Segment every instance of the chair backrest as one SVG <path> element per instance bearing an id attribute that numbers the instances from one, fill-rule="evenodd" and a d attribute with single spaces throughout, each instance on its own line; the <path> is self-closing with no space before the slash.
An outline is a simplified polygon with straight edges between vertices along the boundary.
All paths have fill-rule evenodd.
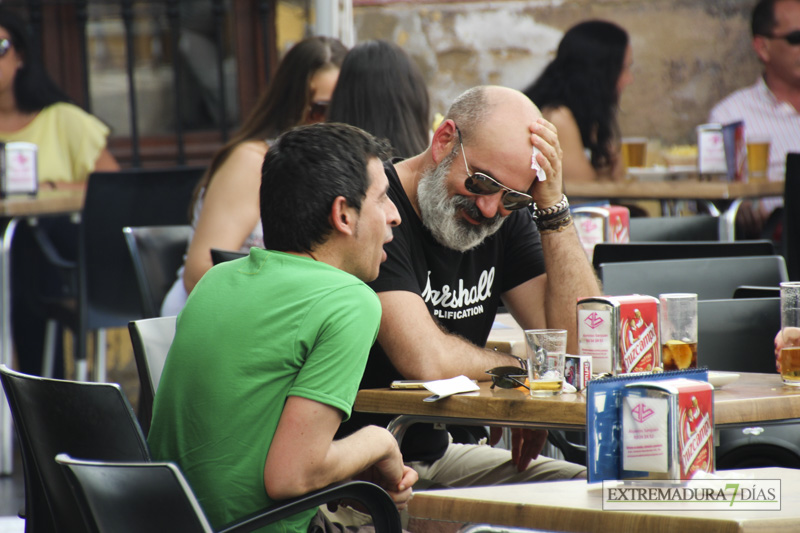
<path id="1" fill-rule="evenodd" d="M 707 300 L 698 302 L 698 366 L 707 366 L 711 370 L 746 372 L 775 373 L 775 364 L 773 340 L 780 327 L 780 298 L 748 298 L 744 299 Z"/>
<path id="2" fill-rule="evenodd" d="M 80 302 L 83 323 L 82 328 L 93 329 L 124 326 L 131 320 L 143 318 L 143 311 L 132 263 L 122 231 L 124 227 L 180 225 L 188 223 L 188 210 L 193 191 L 203 172 L 202 168 L 177 167 L 168 169 L 135 169 L 118 172 L 95 172 L 89 176 L 80 232 Z"/>
<path id="3" fill-rule="evenodd" d="M 177 278 L 176 273 L 182 265 L 188 242 L 194 230 L 188 224 L 178 226 L 165 226 L 125 227 L 123 233 L 133 264 L 134 271 L 138 284 L 144 318 L 160 317 L 160 308 L 165 296 Z"/>
<path id="4" fill-rule="evenodd" d="M 139 533 L 188 533 L 213 531 L 209 522 L 184 476 L 176 466 L 170 463 L 151 462 L 147 463 L 86 461 L 75 459 L 66 454 L 59 454 L 54 461 L 60 464 L 82 511 L 91 525 L 90 532 Z"/>
<path id="5" fill-rule="evenodd" d="M 783 227 L 781 235 L 782 246 L 787 262 L 790 280 L 795 281 L 800 281 L 800 153 L 787 153 L 784 193 Z"/>
<path id="6" fill-rule="evenodd" d="M 780 282 L 788 280 L 784 258 L 779 255 L 764 256 L 728 257 L 609 263 L 601 264 L 599 271 L 604 293 L 609 295 L 642 294 L 657 296 L 661 293 L 687 292 L 698 294 L 698 298 L 703 300 L 732 298 L 737 288 L 743 285 L 777 286 Z"/>
<path id="7" fill-rule="evenodd" d="M 674 241 L 719 241 L 719 227 L 720 221 L 719 217 L 708 215 L 695 215 L 691 216 L 659 217 L 635 217 L 630 219 L 630 238 L 631 242 Z"/>
<path id="8" fill-rule="evenodd" d="M 145 435 L 149 434 L 154 396 L 157 390 L 164 364 L 175 333 L 176 316 L 133 320 L 128 324 L 140 385 L 140 393 L 138 405 L 140 426 Z"/>
<path id="9" fill-rule="evenodd" d="M 759 298 L 780 297 L 780 286 L 764 286 L 744 285 L 737 288 L 734 292 L 733 297 L 736 298 Z"/>
<path id="10" fill-rule="evenodd" d="M 213 248 L 211 250 L 211 255 L 213 266 L 224 262 L 241 258 L 246 256 L 249 254 L 242 252 L 225 250 Z"/>
<path id="11" fill-rule="evenodd" d="M 60 452 L 83 458 L 120 461 L 150 461 L 150 452 L 130 404 L 118 384 L 78 382 L 43 378 L 18 373 L 0 364 L 0 377 L 18 434 L 24 470 L 26 502 L 26 531 L 46 532 L 53 531 L 85 531 L 85 524 L 59 466 L 55 463 L 54 458 Z"/>
<path id="12" fill-rule="evenodd" d="M 734 257 L 758 255 L 773 255 L 775 252 L 773 244 L 767 240 L 753 240 L 749 241 L 721 242 L 675 241 L 615 243 L 598 243 L 595 247 L 592 261 L 596 270 L 602 263 L 673 259 L 683 259 L 713 257 Z"/>

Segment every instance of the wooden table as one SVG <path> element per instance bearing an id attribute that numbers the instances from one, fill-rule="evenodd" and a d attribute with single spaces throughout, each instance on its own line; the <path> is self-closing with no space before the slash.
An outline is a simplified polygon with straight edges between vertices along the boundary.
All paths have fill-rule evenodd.
<path id="1" fill-rule="evenodd" d="M 781 479 L 781 511 L 745 511 L 741 510 L 719 511 L 676 510 L 668 511 L 603 511 L 602 506 L 602 492 L 599 484 L 590 485 L 583 481 L 566 481 L 544 482 L 521 485 L 505 485 L 417 492 L 409 505 L 409 513 L 413 518 L 463 523 L 488 523 L 502 526 L 532 528 L 553 531 L 578 532 L 630 532 L 669 533 L 678 531 L 682 533 L 737 532 L 782 532 L 797 531 L 800 526 L 800 470 L 779 468 L 722 471 L 718 473 L 730 479 Z"/>
<path id="2" fill-rule="evenodd" d="M 0 222 L 2 229 L 0 236 L 0 298 L 0 363 L 12 367 L 12 339 L 10 311 L 11 307 L 11 247 L 18 223 L 26 218 L 35 220 L 38 216 L 58 214 L 77 213 L 82 209 L 85 191 L 81 190 L 45 190 L 34 197 L 28 196 L 13 196 L 0 200 Z M 5 398 L 0 390 L 0 433 L 0 474 L 11 474 L 13 462 L 11 444 L 12 440 L 11 416 Z"/>
<path id="3" fill-rule="evenodd" d="M 666 181 L 611 181 L 580 183 L 565 183 L 565 192 L 570 198 L 593 199 L 642 200 L 650 199 L 662 201 L 662 210 L 667 211 L 666 203 L 676 200 L 703 200 L 714 212 L 715 208 L 709 201 L 729 201 L 729 204 L 721 215 L 720 234 L 720 241 L 734 241 L 734 225 L 736 214 L 743 199 L 783 196 L 784 182 L 767 182 L 747 183 L 716 181 L 701 181 L 697 179 L 679 179 Z"/>
<path id="4" fill-rule="evenodd" d="M 430 393 L 426 390 L 365 389 L 358 392 L 354 409 L 363 412 L 403 415 L 402 419 L 394 421 L 390 427 L 400 438 L 406 426 L 415 422 L 454 423 L 478 425 L 501 425 L 511 427 L 549 428 L 560 429 L 586 429 L 586 397 L 583 393 L 565 394 L 550 397 L 532 398 L 525 392 L 515 389 L 490 389 L 490 382 L 482 382 L 478 393 L 455 395 L 436 402 L 422 402 Z M 778 374 L 741 373 L 739 379 L 714 392 L 715 426 L 735 427 L 756 423 L 775 422 L 800 418 L 800 388 L 784 386 Z"/>

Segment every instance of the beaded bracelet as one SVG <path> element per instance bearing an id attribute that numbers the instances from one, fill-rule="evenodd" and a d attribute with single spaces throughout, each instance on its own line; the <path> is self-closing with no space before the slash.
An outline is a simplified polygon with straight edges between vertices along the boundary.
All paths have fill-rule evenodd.
<path id="1" fill-rule="evenodd" d="M 534 219 L 545 219 L 554 217 L 569 208 L 569 202 L 566 196 L 563 193 L 560 201 L 552 206 L 543 209 L 539 209 L 534 205 L 534 209 L 532 215 Z"/>

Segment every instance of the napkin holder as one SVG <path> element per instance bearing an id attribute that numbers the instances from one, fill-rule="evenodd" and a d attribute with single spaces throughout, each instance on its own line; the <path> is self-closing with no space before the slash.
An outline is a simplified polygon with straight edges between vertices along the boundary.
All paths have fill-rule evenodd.
<path id="1" fill-rule="evenodd" d="M 38 148 L 36 144 L 25 142 L 0 142 L 0 197 L 4 198 L 11 195 L 26 195 L 35 196 L 38 191 L 38 162 L 37 158 Z"/>

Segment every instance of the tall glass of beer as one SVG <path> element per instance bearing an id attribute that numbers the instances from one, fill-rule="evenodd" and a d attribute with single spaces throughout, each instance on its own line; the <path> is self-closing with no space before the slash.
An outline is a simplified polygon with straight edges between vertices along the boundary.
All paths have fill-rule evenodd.
<path id="1" fill-rule="evenodd" d="M 781 304 L 781 333 L 783 345 L 779 356 L 781 368 L 781 374 L 784 384 L 794 386 L 800 386 L 800 282 L 784 282 L 780 284 Z"/>
<path id="2" fill-rule="evenodd" d="M 669 293 L 659 295 L 660 305 L 660 331 L 662 342 L 662 363 L 664 371 L 697 368 L 697 351 L 698 331 L 697 308 L 697 293 Z"/>

